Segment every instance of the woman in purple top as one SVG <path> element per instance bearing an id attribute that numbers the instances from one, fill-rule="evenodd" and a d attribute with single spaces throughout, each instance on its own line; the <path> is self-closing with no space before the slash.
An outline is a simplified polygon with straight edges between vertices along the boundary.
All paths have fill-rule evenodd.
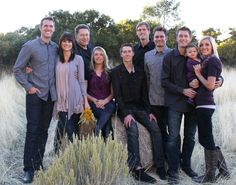
<path id="1" fill-rule="evenodd" d="M 214 100 L 213 92 L 215 87 L 215 83 L 218 79 L 222 71 L 222 65 L 218 55 L 215 42 L 213 38 L 209 36 L 205 36 L 200 40 L 199 45 L 200 54 L 202 55 L 203 59 L 202 65 L 198 64 L 194 66 L 194 70 L 197 77 L 200 82 L 200 86 L 199 87 L 198 92 L 195 98 L 197 119 L 198 123 L 198 130 L 199 140 L 200 144 L 204 147 L 205 159 L 206 167 L 206 171 L 204 175 L 197 178 L 195 180 L 200 183 L 211 182 L 216 181 L 215 172 L 218 166 L 220 174 L 218 175 L 225 176 L 223 177 L 230 176 L 223 156 L 221 151 L 219 147 L 216 147 L 212 131 L 212 116 L 216 107 Z"/>
<path id="2" fill-rule="evenodd" d="M 97 119 L 97 121 L 95 129 L 95 134 L 97 137 L 102 130 L 102 135 L 106 141 L 107 137 L 108 139 L 109 134 L 112 129 L 111 117 L 115 110 L 115 104 L 113 100 L 113 92 L 111 84 L 111 80 L 108 71 L 109 68 L 108 63 L 108 58 L 105 50 L 101 47 L 98 46 L 93 49 L 91 59 L 91 70 L 88 81 L 88 89 L 87 87 L 88 98 L 91 108 L 94 114 Z"/>
<path id="3" fill-rule="evenodd" d="M 83 112 L 84 108 L 89 108 L 89 104 L 87 99 L 86 84 L 84 77 L 84 64 L 83 60 L 81 56 L 75 54 L 76 48 L 75 44 L 74 37 L 71 33 L 65 32 L 61 36 L 59 42 L 58 56 L 58 60 L 56 66 L 56 89 L 58 98 L 54 106 L 54 117 L 59 119 L 57 126 L 54 144 L 55 148 L 55 152 L 57 153 L 61 144 L 61 141 L 65 134 L 66 133 L 69 140 L 72 142 L 74 133 L 77 137 L 79 134 L 79 126 L 78 124 L 81 112 Z"/>

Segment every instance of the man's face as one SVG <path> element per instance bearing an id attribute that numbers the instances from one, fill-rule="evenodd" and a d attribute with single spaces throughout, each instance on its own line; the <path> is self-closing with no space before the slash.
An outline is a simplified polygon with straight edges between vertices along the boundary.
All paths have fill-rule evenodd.
<path id="1" fill-rule="evenodd" d="M 88 43 L 89 45 L 90 39 L 90 33 L 88 29 L 83 28 L 82 30 L 81 28 L 76 36 L 76 40 L 79 45 L 83 47 L 87 47 Z"/>
<path id="2" fill-rule="evenodd" d="M 192 39 L 188 31 L 184 31 L 180 30 L 178 33 L 176 40 L 178 44 L 179 49 L 180 48 L 184 48 L 190 43 Z"/>
<path id="3" fill-rule="evenodd" d="M 148 30 L 148 29 L 145 25 L 141 25 L 137 28 L 136 33 L 140 41 L 145 40 L 149 40 L 150 30 Z"/>
<path id="4" fill-rule="evenodd" d="M 122 47 L 121 56 L 123 60 L 123 62 L 128 62 L 132 61 L 132 59 L 134 55 L 134 53 L 131 47 L 129 46 L 124 46 L 123 49 Z"/>
<path id="5" fill-rule="evenodd" d="M 165 47 L 167 39 L 167 38 L 164 32 L 162 31 L 156 31 L 154 34 L 154 42 L 156 47 Z"/>
<path id="6" fill-rule="evenodd" d="M 41 36 L 46 39 L 51 39 L 52 36 L 55 30 L 54 22 L 50 20 L 44 20 L 42 23 L 42 25 L 40 25 Z"/>

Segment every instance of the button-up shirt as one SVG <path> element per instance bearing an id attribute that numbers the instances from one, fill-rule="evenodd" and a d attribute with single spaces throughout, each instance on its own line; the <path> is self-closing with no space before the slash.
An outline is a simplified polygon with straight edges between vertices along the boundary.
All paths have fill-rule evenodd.
<path id="1" fill-rule="evenodd" d="M 151 105 L 156 105 L 163 106 L 164 104 L 164 89 L 161 84 L 161 75 L 162 69 L 163 59 L 166 54 L 172 50 L 166 46 L 162 52 L 159 52 L 155 49 L 152 50 L 146 53 L 144 58 L 145 64 L 144 62 L 144 67 L 147 77 L 149 88 L 149 101 Z"/>
<path id="2" fill-rule="evenodd" d="M 134 70 L 132 70 L 130 74 L 125 67 L 124 64 L 122 64 L 113 69 L 112 74 L 112 83 L 116 100 L 118 104 L 118 110 L 120 114 L 123 118 L 129 114 L 130 114 L 131 110 L 135 109 L 144 110 L 150 112 L 150 105 L 148 100 L 147 91 L 146 77 L 144 71 L 139 68 L 135 66 L 134 65 Z"/>
<path id="3" fill-rule="evenodd" d="M 18 56 L 15 64 L 13 68 L 13 71 L 16 79 L 25 89 L 27 91 L 32 87 L 38 88 L 41 93 L 37 93 L 38 97 L 46 102 L 50 93 L 52 101 L 55 101 L 57 97 L 56 95 L 55 80 L 55 67 L 57 56 L 57 44 L 51 41 L 49 43 L 45 43 L 40 37 L 35 39 L 27 42 L 23 46 Z M 32 67 L 32 72 L 26 75 L 26 66 Z"/>
<path id="4" fill-rule="evenodd" d="M 145 46 L 143 47 L 141 43 L 139 43 L 134 46 L 134 53 L 133 64 L 137 66 L 141 69 L 144 70 L 144 57 L 145 53 L 155 48 L 155 45 L 153 41 L 149 41 L 149 43 Z"/>

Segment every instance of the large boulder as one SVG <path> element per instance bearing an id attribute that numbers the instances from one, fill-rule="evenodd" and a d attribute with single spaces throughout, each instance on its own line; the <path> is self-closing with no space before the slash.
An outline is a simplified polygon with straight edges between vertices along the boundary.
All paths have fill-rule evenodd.
<path id="1" fill-rule="evenodd" d="M 138 122 L 137 127 L 138 125 L 139 135 L 139 142 L 140 154 L 141 162 L 142 166 L 146 168 L 150 168 L 153 164 L 153 158 L 151 142 L 150 135 L 146 128 L 140 124 Z M 117 116 L 112 118 L 112 123 L 114 131 L 114 135 L 115 139 L 125 145 L 127 145 L 127 136 L 125 128 L 123 124 Z"/>

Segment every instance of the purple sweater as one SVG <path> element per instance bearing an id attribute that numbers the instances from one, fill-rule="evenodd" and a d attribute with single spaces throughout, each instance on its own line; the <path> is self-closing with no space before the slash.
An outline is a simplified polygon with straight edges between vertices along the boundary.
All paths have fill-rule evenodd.
<path id="1" fill-rule="evenodd" d="M 206 79 L 210 76 L 216 77 L 217 81 L 222 71 L 222 66 L 221 62 L 217 57 L 212 55 L 204 60 L 202 63 L 202 67 L 201 72 L 202 76 Z M 213 92 L 214 90 L 211 91 L 207 89 L 201 82 L 195 100 L 197 106 L 202 105 L 215 105 L 213 94 Z"/>

